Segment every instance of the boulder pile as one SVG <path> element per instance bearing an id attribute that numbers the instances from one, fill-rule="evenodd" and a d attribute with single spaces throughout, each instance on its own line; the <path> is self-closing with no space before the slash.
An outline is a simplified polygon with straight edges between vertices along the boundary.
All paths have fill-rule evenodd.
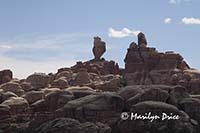
<path id="1" fill-rule="evenodd" d="M 99 37 L 94 37 L 94 45 L 92 50 L 94 55 L 94 59 L 84 62 L 79 61 L 72 67 L 61 68 L 55 73 L 34 73 L 23 79 L 17 79 L 13 78 L 11 70 L 4 70 L 0 71 L 0 132 L 11 133 L 75 133 L 200 133 L 200 71 L 190 68 L 184 59 L 179 53 L 169 52 L 162 53 L 153 48 L 147 46 L 147 41 L 144 33 L 138 33 L 138 44 L 132 42 L 129 47 L 125 59 L 125 68 L 119 68 L 118 64 L 114 61 L 105 60 L 102 56 L 106 50 L 106 43 Z"/>

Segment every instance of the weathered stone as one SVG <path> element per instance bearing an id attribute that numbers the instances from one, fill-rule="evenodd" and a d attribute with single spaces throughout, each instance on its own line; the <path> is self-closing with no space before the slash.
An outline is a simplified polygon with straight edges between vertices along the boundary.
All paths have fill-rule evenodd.
<path id="1" fill-rule="evenodd" d="M 91 88 L 86 86 L 82 86 L 82 87 L 77 86 L 75 87 L 70 87 L 64 90 L 74 93 L 73 94 L 75 99 L 83 97 L 89 95 L 93 94 L 97 94 L 98 93 Z"/>
<path id="2" fill-rule="evenodd" d="M 200 99 L 192 98 L 187 98 L 183 99 L 181 102 L 180 100 L 179 106 L 180 104 L 180 109 L 181 109 L 188 114 L 191 118 L 195 120 L 199 123 L 200 123 Z"/>
<path id="3" fill-rule="evenodd" d="M 15 93 L 9 91 L 5 92 L 2 92 L 1 96 L 2 94 L 2 101 L 8 100 L 9 98 L 14 97 L 18 97 Z"/>
<path id="4" fill-rule="evenodd" d="M 72 73 L 69 71 L 63 71 L 61 72 L 56 74 L 55 80 L 56 79 L 58 79 L 62 77 L 65 77 L 67 80 L 68 81 L 72 80 Z"/>
<path id="5" fill-rule="evenodd" d="M 0 71 L 0 84 L 8 82 L 12 80 L 13 76 L 12 71 L 10 70 L 4 70 Z"/>
<path id="6" fill-rule="evenodd" d="M 128 113 L 130 116 L 126 121 L 124 120 L 120 120 L 118 124 L 112 131 L 116 133 L 123 133 L 121 132 L 130 133 L 134 133 L 132 132 L 141 133 L 151 133 L 180 133 L 182 132 L 187 133 L 191 133 L 196 132 L 195 126 L 190 122 L 190 120 L 189 116 L 185 113 L 178 110 L 175 106 L 161 102 L 145 101 L 146 102 L 141 102 L 133 106 L 132 105 L 131 112 L 133 114 L 132 121 L 131 118 L 131 114 Z M 169 120 L 164 117 L 163 118 L 163 113 L 167 114 L 168 115 L 174 116 L 176 117 L 173 117 L 178 119 Z M 141 116 L 145 116 L 144 119 L 138 119 L 139 117 L 138 118 L 139 114 Z"/>
<path id="7" fill-rule="evenodd" d="M 56 91 L 60 91 L 62 89 L 58 88 L 46 88 L 41 90 L 44 92 L 44 95 L 48 94 L 48 93 Z"/>
<path id="8" fill-rule="evenodd" d="M 31 86 L 31 83 L 27 82 L 23 82 L 20 84 L 22 88 L 25 92 L 27 92 L 35 89 Z"/>
<path id="9" fill-rule="evenodd" d="M 105 42 L 101 41 L 101 38 L 99 37 L 94 37 L 94 45 L 92 50 L 95 58 L 94 59 L 94 60 L 99 61 L 101 60 L 101 56 L 103 55 L 106 50 L 106 46 Z"/>
<path id="10" fill-rule="evenodd" d="M 64 106 L 65 114 L 66 112 L 66 117 L 70 117 L 83 121 L 92 121 L 109 122 L 113 121 L 113 118 L 119 118 L 115 116 L 120 113 L 123 109 L 124 107 L 124 103 L 123 99 L 119 96 L 115 94 L 111 93 L 102 93 L 104 94 L 94 95 L 90 95 L 77 99 L 70 101 Z"/>
<path id="11" fill-rule="evenodd" d="M 24 90 L 22 88 L 18 83 L 12 82 L 8 82 L 3 84 L 0 86 L 1 90 L 2 88 L 5 92 L 9 91 L 14 93 L 18 95 L 19 96 L 23 95 L 24 94 Z"/>
<path id="12" fill-rule="evenodd" d="M 72 95 L 73 94 L 67 91 L 53 91 L 55 92 L 51 92 L 47 94 L 46 94 L 44 98 L 46 106 L 48 107 L 48 111 L 54 111 L 59 108 L 63 107 L 66 103 L 74 98 L 74 96 Z"/>
<path id="13" fill-rule="evenodd" d="M 124 60 L 125 62 L 125 73 L 130 73 L 146 71 L 148 72 L 154 70 L 166 70 L 175 69 L 186 70 L 190 68 L 188 64 L 184 61 L 181 55 L 175 53 L 170 51 L 170 52 L 161 53 L 156 50 L 155 48 L 147 47 L 147 42 L 144 34 L 143 33 L 139 33 L 138 36 L 138 47 L 134 42 L 129 46 L 128 51 Z"/>
<path id="14" fill-rule="evenodd" d="M 120 72 L 118 64 L 111 60 L 112 61 L 99 61 L 101 62 L 97 61 L 97 62 L 92 60 L 91 61 L 87 61 L 82 63 L 83 62 L 77 62 L 77 64 L 71 67 L 71 69 L 74 73 L 78 73 L 80 69 L 84 68 L 85 69 L 86 69 L 88 73 L 95 73 L 99 75 L 115 74 L 114 75 L 121 73 Z"/>
<path id="15" fill-rule="evenodd" d="M 179 85 L 175 86 L 171 89 L 171 90 L 169 94 L 170 95 L 170 99 L 168 100 L 174 100 L 169 102 L 173 102 L 170 104 L 174 104 L 177 105 L 182 99 L 186 98 L 190 98 L 190 97 L 189 93 L 188 93 L 186 88 L 182 86 Z"/>
<path id="16" fill-rule="evenodd" d="M 27 77 L 26 81 L 32 84 L 30 85 L 33 86 L 34 89 L 38 89 L 47 87 L 47 86 L 49 82 L 49 76 L 43 73 L 35 73 Z"/>
<path id="17" fill-rule="evenodd" d="M 46 103 L 44 99 L 40 99 L 42 100 L 39 100 L 34 103 L 30 106 L 32 111 L 35 112 L 44 112 L 48 110 L 47 104 Z"/>
<path id="18" fill-rule="evenodd" d="M 82 85 L 90 83 L 90 78 L 88 73 L 86 69 L 80 69 L 78 73 L 77 72 L 76 81 L 77 86 L 78 85 Z"/>
<path id="19" fill-rule="evenodd" d="M 10 128 L 11 120 L 10 107 L 8 105 L 0 104 L 0 128 L 2 131 L 2 133 L 11 132 Z"/>
<path id="20" fill-rule="evenodd" d="M 94 88 L 98 90 L 109 91 L 116 91 L 114 92 L 118 91 L 121 86 L 121 81 L 120 77 L 114 76 L 116 77 L 114 77 L 111 79 L 110 79 L 103 81 L 98 82 L 94 84 Z"/>
<path id="21" fill-rule="evenodd" d="M 30 104 L 31 104 L 41 99 L 42 99 L 44 93 L 41 91 L 30 91 L 26 93 L 24 93 L 26 94 L 21 97 L 25 98 L 28 102 Z"/>
<path id="22" fill-rule="evenodd" d="M 154 101 L 167 102 L 168 96 L 169 98 L 169 95 L 167 91 L 156 88 L 152 88 L 154 89 L 147 89 L 140 93 L 139 93 L 136 95 L 128 99 L 126 104 L 127 106 L 128 111 L 133 105 L 144 101 Z"/>
<path id="23" fill-rule="evenodd" d="M 145 36 L 144 33 L 140 32 L 137 36 L 138 36 L 138 46 L 141 47 L 146 47 L 147 45 L 147 41 Z"/>
<path id="24" fill-rule="evenodd" d="M 69 133 L 111 133 L 111 131 L 109 127 L 104 125 L 104 129 L 102 130 L 101 128 L 103 124 L 96 124 L 89 122 L 81 123 L 78 121 L 73 119 L 67 118 L 59 118 L 52 120 L 42 124 L 41 126 L 34 130 L 38 132 L 42 132 L 55 133 L 53 132 L 60 133 L 64 133 L 62 132 Z"/>
<path id="25" fill-rule="evenodd" d="M 69 85 L 67 79 L 64 77 L 60 77 L 60 78 L 53 81 L 51 85 L 51 87 L 63 89 L 68 87 Z"/>
<path id="26" fill-rule="evenodd" d="M 16 113 L 21 113 L 26 112 L 29 106 L 29 105 L 26 99 L 19 97 L 12 97 L 9 99 L 4 101 L 2 104 L 8 105 L 11 109 L 10 108 L 11 113 L 15 114 Z"/>
<path id="27" fill-rule="evenodd" d="M 132 97 L 133 97 L 138 94 L 143 92 L 143 89 L 139 86 L 127 86 L 123 88 L 120 88 L 119 92 L 117 93 L 126 100 L 127 100 Z"/>
<path id="28" fill-rule="evenodd" d="M 193 80 L 192 78 L 190 82 L 189 83 L 188 92 L 190 92 L 192 94 L 200 94 L 200 77 L 199 79 L 195 78 Z"/>

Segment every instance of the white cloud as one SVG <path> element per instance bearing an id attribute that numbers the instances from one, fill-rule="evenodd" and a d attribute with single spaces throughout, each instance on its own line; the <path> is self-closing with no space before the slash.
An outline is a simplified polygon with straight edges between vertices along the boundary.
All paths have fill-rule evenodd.
<path id="1" fill-rule="evenodd" d="M 166 24 L 170 24 L 172 20 L 171 18 L 165 18 L 164 23 Z"/>
<path id="2" fill-rule="evenodd" d="M 189 2 L 191 0 L 169 0 L 169 3 L 172 4 L 177 4 L 183 2 Z"/>
<path id="3" fill-rule="evenodd" d="M 195 24 L 200 24 L 200 19 L 199 18 L 195 18 L 191 17 L 189 18 L 185 17 L 183 18 L 182 19 L 182 23 L 187 24 L 192 24 L 190 25 Z"/>
<path id="4" fill-rule="evenodd" d="M 112 28 L 109 28 L 108 31 L 108 35 L 109 37 L 118 38 L 122 38 L 130 36 L 137 36 L 137 35 L 140 31 L 133 30 L 127 29 L 129 28 L 124 28 L 121 30 L 116 30 Z"/>

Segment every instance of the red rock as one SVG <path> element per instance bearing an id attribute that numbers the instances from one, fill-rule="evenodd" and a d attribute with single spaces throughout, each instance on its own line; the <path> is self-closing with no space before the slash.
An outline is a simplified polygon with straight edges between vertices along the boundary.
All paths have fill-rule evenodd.
<path id="1" fill-rule="evenodd" d="M 0 84 L 8 82 L 12 80 L 13 76 L 12 71 L 10 70 L 6 70 L 8 69 L 0 71 Z"/>
<path id="2" fill-rule="evenodd" d="M 98 60 L 96 61 L 101 60 L 101 56 L 103 55 L 106 50 L 106 46 L 105 42 L 101 41 L 101 38 L 99 37 L 94 37 L 94 46 L 92 50 L 95 58 L 94 59 L 94 60 Z"/>

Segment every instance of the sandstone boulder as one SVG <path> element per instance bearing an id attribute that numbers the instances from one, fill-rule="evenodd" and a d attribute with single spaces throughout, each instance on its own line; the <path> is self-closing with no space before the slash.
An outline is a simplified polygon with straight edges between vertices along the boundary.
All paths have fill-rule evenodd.
<path id="1" fill-rule="evenodd" d="M 169 98 L 170 102 L 173 102 L 170 104 L 174 104 L 177 105 L 182 99 L 186 98 L 190 98 L 190 97 L 189 93 L 188 93 L 186 88 L 182 86 L 178 85 L 173 87 L 172 88 L 169 94 L 170 96 L 170 100 Z"/>
<path id="2" fill-rule="evenodd" d="M 31 83 L 31 87 L 32 85 L 34 89 L 38 89 L 47 87 L 47 86 L 49 82 L 49 76 L 43 73 L 35 73 L 27 77 L 26 82 L 27 82 Z"/>
<path id="3" fill-rule="evenodd" d="M 2 84 L 0 87 L 2 89 L 6 92 L 9 91 L 14 93 L 19 96 L 20 96 L 24 94 L 24 91 L 20 85 L 20 84 L 13 82 L 9 82 Z"/>
<path id="4" fill-rule="evenodd" d="M 26 93 L 24 93 L 26 94 L 21 97 L 25 98 L 28 102 L 30 104 L 32 104 L 37 101 L 41 99 L 42 99 L 43 95 L 43 92 L 41 91 L 30 91 Z"/>
<path id="5" fill-rule="evenodd" d="M 65 77 L 61 77 L 61 78 L 54 80 L 51 85 L 52 87 L 57 88 L 63 89 L 68 87 L 69 85 L 69 84 L 66 78 Z"/>
<path id="6" fill-rule="evenodd" d="M 192 78 L 189 84 L 190 84 L 189 90 L 187 90 L 191 93 L 189 94 L 200 94 L 200 79 L 194 78 L 193 80 Z"/>
<path id="7" fill-rule="evenodd" d="M 31 107 L 32 112 L 44 112 L 48 110 L 47 104 L 46 103 L 44 99 L 41 99 L 37 101 L 32 104 L 31 103 L 30 109 Z"/>
<path id="8" fill-rule="evenodd" d="M 126 100 L 127 100 L 132 97 L 133 97 L 138 94 L 143 92 L 143 89 L 139 86 L 127 86 L 123 88 L 120 88 L 119 92 L 118 90 L 118 94 Z"/>
<path id="9" fill-rule="evenodd" d="M 169 97 L 169 95 L 167 91 L 156 88 L 152 88 L 154 89 L 147 89 L 140 93 L 139 93 L 132 97 L 127 100 L 126 105 L 128 110 L 135 104 L 145 101 L 154 101 L 167 102 L 167 100 Z"/>
<path id="10" fill-rule="evenodd" d="M 79 85 L 87 84 L 91 82 L 90 79 L 89 74 L 86 69 L 80 69 L 79 72 L 78 71 L 75 81 L 76 79 L 76 84 Z"/>
<path id="11" fill-rule="evenodd" d="M 90 95 L 77 99 L 70 101 L 64 106 L 65 114 L 66 112 L 66 117 L 69 117 L 77 119 L 83 121 L 97 121 L 109 123 L 109 124 L 116 120 L 116 118 L 118 119 L 117 115 L 123 110 L 124 106 L 124 100 L 120 96 L 113 93 L 101 93 L 103 94 L 95 95 Z"/>
<path id="12" fill-rule="evenodd" d="M 2 98 L 2 102 L 9 99 L 9 98 L 14 97 L 19 97 L 14 93 L 9 91 L 7 92 L 2 92 L 1 94 Z"/>
<path id="13" fill-rule="evenodd" d="M 180 105 L 180 109 L 181 109 L 188 114 L 191 118 L 195 120 L 200 124 L 200 100 L 195 98 L 186 98 L 182 100 L 179 104 Z M 200 130 L 200 127 L 199 128 Z"/>
<path id="14" fill-rule="evenodd" d="M 183 112 L 178 110 L 175 106 L 161 102 L 145 101 L 146 102 L 141 102 L 131 107 L 132 119 L 131 121 L 131 113 L 129 119 L 125 120 L 121 120 L 113 131 L 116 133 L 123 133 L 121 132 L 130 133 L 134 133 L 132 132 L 141 133 L 147 133 L 146 131 L 148 131 L 148 133 L 181 133 L 182 132 L 187 133 L 191 133 L 196 132 L 196 127 L 192 124 L 190 119 L 188 115 L 187 114 Z M 164 119 L 167 117 L 163 117 L 163 113 L 176 117 L 176 119 Z M 142 116 L 146 116 L 144 120 L 143 119 L 139 119 L 138 115 Z M 148 118 L 148 116 L 150 112 L 150 116 Z M 153 117 L 154 115 L 154 119 L 152 119 Z"/>
<path id="15" fill-rule="evenodd" d="M 62 132 L 69 133 L 111 133 L 111 129 L 107 126 L 105 124 L 103 129 L 101 129 L 101 128 L 103 124 L 97 124 L 89 122 L 81 123 L 78 121 L 73 119 L 67 118 L 58 118 L 53 120 L 52 120 L 42 124 L 42 125 L 35 130 L 38 132 L 44 132 L 55 133 L 53 132 L 60 133 L 64 133 Z"/>
<path id="16" fill-rule="evenodd" d="M 29 106 L 29 105 L 26 99 L 25 99 L 21 97 L 12 97 L 9 99 L 4 101 L 2 104 L 8 105 L 11 109 L 10 108 L 11 113 L 15 114 L 16 113 L 21 113 L 26 112 Z"/>
<path id="17" fill-rule="evenodd" d="M 116 78 L 113 78 L 107 81 L 103 81 L 95 83 L 94 86 L 95 89 L 105 91 L 114 91 L 114 92 L 118 91 L 121 86 L 121 79 L 118 77 L 114 77 Z"/>
<path id="18" fill-rule="evenodd" d="M 67 80 L 68 81 L 72 80 L 72 72 L 68 71 L 63 71 L 61 72 L 56 74 L 55 80 L 56 79 L 58 79 L 62 77 L 65 77 Z"/>
<path id="19" fill-rule="evenodd" d="M 6 132 L 10 132 L 11 117 L 10 112 L 10 107 L 8 105 L 0 104 L 0 128 L 2 131 L 2 133 Z"/>
<path id="20" fill-rule="evenodd" d="M 91 88 L 86 86 L 78 87 L 80 86 L 76 86 L 74 87 L 70 87 L 64 90 L 74 93 L 73 94 L 75 99 L 83 97 L 89 95 L 93 94 L 97 94 L 97 92 Z"/>
<path id="21" fill-rule="evenodd" d="M 19 85 L 21 85 L 22 89 L 26 92 L 34 90 L 34 89 L 31 85 L 31 83 L 27 82 L 23 82 Z"/>
<path id="22" fill-rule="evenodd" d="M 58 88 L 46 88 L 41 90 L 45 93 L 43 94 L 45 95 L 51 92 L 60 91 L 62 89 Z"/>
<path id="23" fill-rule="evenodd" d="M 54 111 L 59 108 L 63 107 L 66 103 L 74 98 L 73 94 L 67 91 L 53 91 L 55 92 L 51 92 L 47 94 L 46 94 L 44 98 L 46 106 L 48 107 L 48 111 Z"/>
<path id="24" fill-rule="evenodd" d="M 13 76 L 13 74 L 11 70 L 4 70 L 0 71 L 0 84 L 8 82 L 12 80 Z"/>

